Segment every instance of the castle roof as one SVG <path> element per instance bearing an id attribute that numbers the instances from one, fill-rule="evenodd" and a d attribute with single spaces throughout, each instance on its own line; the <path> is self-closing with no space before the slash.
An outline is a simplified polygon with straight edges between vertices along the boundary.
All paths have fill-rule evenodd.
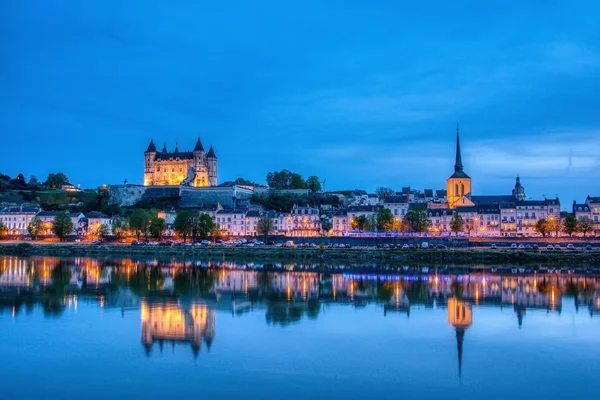
<path id="1" fill-rule="evenodd" d="M 180 159 L 193 159 L 193 153 L 191 152 L 185 152 L 173 151 L 175 152 L 157 153 L 157 155 L 156 153 L 155 160 L 166 160 L 179 158 Z"/>
<path id="2" fill-rule="evenodd" d="M 195 146 L 193 150 L 195 152 L 199 152 L 197 151 L 204 152 L 204 149 L 202 144 L 200 138 L 198 138 Z"/>
<path id="3" fill-rule="evenodd" d="M 152 138 L 151 140 L 148 147 L 146 151 L 146 153 L 155 152 L 157 151 L 156 147 Z"/>
<path id="4" fill-rule="evenodd" d="M 217 158 L 213 148 L 211 144 L 208 154 L 207 152 L 207 158 L 215 158 L 215 159 Z"/>

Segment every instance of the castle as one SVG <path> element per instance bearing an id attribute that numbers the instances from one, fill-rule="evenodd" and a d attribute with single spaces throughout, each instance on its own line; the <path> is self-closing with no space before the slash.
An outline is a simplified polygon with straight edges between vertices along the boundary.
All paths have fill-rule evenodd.
<path id="1" fill-rule="evenodd" d="M 193 151 L 188 151 L 180 152 L 177 143 L 173 152 L 168 152 L 165 144 L 162 151 L 158 152 L 155 144 L 152 139 L 144 155 L 145 164 L 144 175 L 144 186 L 172 186 L 179 185 L 197 187 L 217 186 L 217 158 L 212 146 L 206 154 L 199 137 Z"/>

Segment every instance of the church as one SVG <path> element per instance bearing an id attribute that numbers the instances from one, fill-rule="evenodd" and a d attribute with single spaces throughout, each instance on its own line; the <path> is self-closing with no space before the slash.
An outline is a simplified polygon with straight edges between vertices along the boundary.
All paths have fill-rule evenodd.
<path id="1" fill-rule="evenodd" d="M 152 139 L 144 155 L 144 186 L 176 186 L 180 185 L 185 186 L 198 187 L 217 186 L 217 157 L 211 144 L 208 153 L 206 153 L 199 137 L 193 151 L 180 151 L 177 143 L 173 152 L 167 151 L 166 143 L 163 147 L 162 151 L 157 151 L 157 147 Z"/>

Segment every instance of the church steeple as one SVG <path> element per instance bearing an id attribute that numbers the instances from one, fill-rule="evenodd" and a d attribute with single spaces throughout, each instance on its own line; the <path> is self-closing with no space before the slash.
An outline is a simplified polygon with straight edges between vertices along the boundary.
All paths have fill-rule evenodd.
<path id="1" fill-rule="evenodd" d="M 457 173 L 463 172 L 463 167 L 461 153 L 460 145 L 459 130 L 458 124 L 457 122 L 456 137 L 456 156 L 454 170 Z"/>
<path id="2" fill-rule="evenodd" d="M 166 143 L 165 143 L 162 150 L 162 153 L 167 153 Z"/>
<path id="3" fill-rule="evenodd" d="M 178 141 L 177 139 L 175 148 L 174 153 L 178 153 L 179 151 L 178 145 Z"/>

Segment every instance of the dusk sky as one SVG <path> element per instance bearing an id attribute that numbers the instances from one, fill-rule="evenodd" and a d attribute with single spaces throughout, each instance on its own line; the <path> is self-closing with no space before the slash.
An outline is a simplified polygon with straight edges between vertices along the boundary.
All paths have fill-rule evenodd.
<path id="1" fill-rule="evenodd" d="M 172 150 L 178 139 L 180 150 L 191 149 L 199 135 L 206 149 L 212 143 L 219 158 L 219 182 L 243 177 L 263 184 L 268 171 L 286 169 L 327 180 L 326 190 L 363 188 L 372 191 L 378 186 L 444 189 L 446 179 L 453 171 L 456 121 L 460 122 L 465 170 L 473 179 L 473 194 L 509 194 L 518 173 L 530 198 L 559 195 L 564 209 L 575 199 L 582 202 L 588 194 L 599 196 L 600 144 L 600 1 L 535 1 L 327 2 L 170 0 L 166 1 L 130 0 L 74 1 L 60 0 L 2 0 L 0 4 L 0 128 L 2 139 L 0 172 L 13 176 L 19 173 L 44 179 L 49 172 L 65 172 L 73 183 L 92 188 L 104 183 L 143 182 L 143 153 L 151 138 Z"/>

